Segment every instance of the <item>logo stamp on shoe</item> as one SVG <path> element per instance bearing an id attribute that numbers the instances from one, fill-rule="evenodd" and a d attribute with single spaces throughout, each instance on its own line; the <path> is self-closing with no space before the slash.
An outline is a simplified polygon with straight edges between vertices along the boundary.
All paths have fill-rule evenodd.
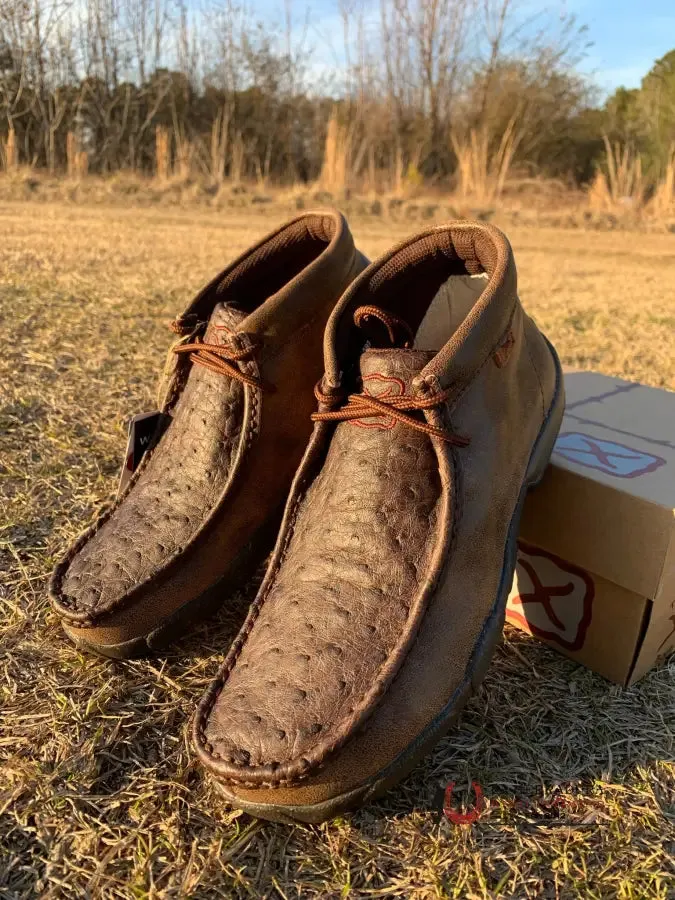
<path id="1" fill-rule="evenodd" d="M 634 478 L 653 471 L 665 464 L 665 460 L 652 454 L 632 448 L 616 442 L 593 437 L 579 432 L 566 432 L 559 436 L 555 445 L 555 453 L 572 462 L 601 471 L 619 478 Z"/>
<path id="2" fill-rule="evenodd" d="M 403 380 L 397 377 L 383 375 L 376 373 L 362 377 L 363 391 L 373 397 L 383 400 L 405 396 L 405 384 Z M 396 420 L 390 416 L 376 416 L 352 420 L 352 424 L 365 428 L 384 430 L 391 430 L 396 424 Z"/>
<path id="3" fill-rule="evenodd" d="M 589 574 L 582 569 L 554 555 L 519 542 L 516 576 L 513 591 L 508 603 L 506 615 L 509 621 L 529 631 L 536 636 L 553 642 L 570 651 L 580 650 L 584 643 L 587 631 L 591 621 L 595 586 Z"/>

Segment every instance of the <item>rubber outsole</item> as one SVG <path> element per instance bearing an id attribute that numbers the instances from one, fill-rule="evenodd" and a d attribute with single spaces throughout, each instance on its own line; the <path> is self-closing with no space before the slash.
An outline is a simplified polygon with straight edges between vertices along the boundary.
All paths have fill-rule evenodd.
<path id="1" fill-rule="evenodd" d="M 498 594 L 475 646 L 463 680 L 443 709 L 415 740 L 387 766 L 365 783 L 350 791 L 317 804 L 293 805 L 258 804 L 230 794 L 222 783 L 216 781 L 217 786 L 232 805 L 258 818 L 281 823 L 319 824 L 377 799 L 402 780 L 454 725 L 467 702 L 479 687 L 486 673 L 503 630 L 507 601 L 512 584 L 517 557 L 517 540 L 524 502 L 529 490 L 537 486 L 545 473 L 561 425 L 564 412 L 564 392 L 561 366 L 554 348 L 549 344 L 556 367 L 556 386 L 553 400 L 533 448 L 525 477 L 509 528 Z"/>
<path id="2" fill-rule="evenodd" d="M 241 551 L 226 574 L 202 594 L 180 607 L 149 633 L 115 644 L 102 644 L 82 637 L 73 633 L 64 621 L 62 626 L 69 639 L 80 649 L 111 659 L 127 659 L 143 657 L 163 648 L 185 636 L 187 628 L 215 614 L 228 597 L 240 589 L 271 550 L 282 514 L 276 513 L 257 533 Z"/>

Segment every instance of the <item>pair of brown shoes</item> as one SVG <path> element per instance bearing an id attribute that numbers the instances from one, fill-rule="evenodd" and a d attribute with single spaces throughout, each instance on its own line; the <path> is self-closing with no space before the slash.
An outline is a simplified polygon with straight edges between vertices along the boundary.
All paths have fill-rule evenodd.
<path id="1" fill-rule="evenodd" d="M 173 326 L 180 336 L 162 417 L 167 423 L 117 504 L 76 542 L 53 573 L 50 595 L 67 633 L 79 646 L 121 658 L 162 646 L 223 602 L 259 562 L 285 502 L 283 520 L 263 584 L 219 673 L 199 705 L 193 731 L 197 753 L 233 805 L 267 819 L 318 822 L 373 798 L 401 779 L 448 729 L 484 674 L 501 631 L 515 560 L 516 537 L 525 492 L 542 477 L 562 418 L 564 397 L 557 354 L 519 305 L 513 254 L 505 236 L 492 226 L 463 222 L 433 227 L 407 240 L 370 265 L 355 248 L 345 220 L 338 213 L 319 211 L 299 217 L 248 251 L 206 287 Z"/>

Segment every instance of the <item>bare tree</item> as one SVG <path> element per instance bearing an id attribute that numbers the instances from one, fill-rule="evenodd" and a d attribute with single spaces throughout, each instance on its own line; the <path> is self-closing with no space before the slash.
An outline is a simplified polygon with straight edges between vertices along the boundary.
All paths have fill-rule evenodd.
<path id="1" fill-rule="evenodd" d="M 580 36 L 572 19 L 529 15 L 524 0 L 378 0 L 334 0 L 344 48 L 336 51 L 329 35 L 334 68 L 313 66 L 313 50 L 309 45 L 310 17 L 287 0 L 277 0 L 277 14 L 261 21 L 245 0 L 161 0 L 0 0 L 0 138 L 19 147 L 22 159 L 54 172 L 67 167 L 67 145 L 87 153 L 90 171 L 106 173 L 125 168 L 155 172 L 155 132 L 165 128 L 184 174 L 197 164 L 217 182 L 224 177 L 255 177 L 262 186 L 272 179 L 314 180 L 324 171 L 329 143 L 341 147 L 343 182 L 404 188 L 426 177 L 447 178 L 458 166 L 456 150 L 472 143 L 486 155 L 540 166 L 553 133 L 560 135 L 584 105 L 584 82 L 573 69 Z M 506 134 L 509 153 L 501 152 Z"/>
<path id="2" fill-rule="evenodd" d="M 468 64 L 468 31 L 476 0 L 381 0 L 381 12 L 383 53 L 388 92 L 400 126 L 404 118 L 410 119 L 412 113 L 422 114 L 426 121 L 426 137 L 432 146 L 440 140 L 450 118 L 452 109 Z"/>

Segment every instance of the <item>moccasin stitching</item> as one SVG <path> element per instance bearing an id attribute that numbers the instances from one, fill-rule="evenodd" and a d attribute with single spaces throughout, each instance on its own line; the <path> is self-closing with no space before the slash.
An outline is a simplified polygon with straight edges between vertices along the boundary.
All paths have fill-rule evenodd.
<path id="1" fill-rule="evenodd" d="M 123 494 L 84 532 L 76 539 L 55 569 L 49 584 L 50 598 L 55 610 L 79 627 L 95 627 L 101 618 L 126 606 L 129 601 L 129 597 L 150 583 L 158 572 L 153 572 L 143 581 L 112 602 L 94 611 L 94 615 L 78 613 L 76 600 L 63 594 L 61 589 L 63 578 L 75 556 L 96 534 L 117 510 L 148 465 L 160 443 L 159 441 L 150 453 L 146 453 Z M 241 451 L 237 456 L 239 465 L 244 454 L 249 449 L 259 428 L 259 404 L 256 389 L 249 388 L 251 399 L 251 412 Z M 191 367 L 188 363 L 184 368 L 184 373 L 179 377 L 163 412 L 171 410 L 185 387 Z M 175 562 L 186 551 L 183 546 L 162 563 L 163 570 Z M 252 375 L 258 375 L 258 366 L 254 360 L 238 362 L 240 366 L 246 367 Z M 216 505 L 221 506 L 234 481 L 232 477 L 228 481 L 222 494 L 216 503 L 211 505 L 209 509 Z M 190 540 L 191 544 L 209 524 L 209 516 L 207 516 Z M 242 340 L 247 342 L 246 336 L 241 335 Z M 236 471 L 232 471 L 232 476 L 236 475 Z"/>
<path id="2" fill-rule="evenodd" d="M 276 787 L 299 783 L 321 768 L 332 754 L 349 740 L 358 728 L 363 727 L 376 707 L 380 698 L 398 676 L 408 655 L 416 642 L 428 603 L 424 602 L 416 609 L 410 604 L 403 631 L 415 614 L 417 618 L 406 639 L 385 658 L 374 676 L 369 699 L 366 706 L 364 697 L 352 707 L 351 714 L 343 718 L 337 725 L 338 732 L 331 741 L 319 742 L 299 757 L 280 764 L 272 762 L 259 766 L 238 766 L 241 776 L 235 771 L 215 773 L 220 781 L 251 787 Z M 269 575 L 265 593 L 255 600 L 250 612 L 250 618 L 245 624 L 203 703 L 198 710 L 195 722 L 195 735 L 197 746 L 215 762 L 227 762 L 226 757 L 220 754 L 206 738 L 205 727 L 221 692 L 242 651 L 274 583 L 275 578 L 284 560 L 294 532 L 300 506 L 306 495 L 307 485 L 295 500 L 292 517 L 289 521 L 282 551 Z M 453 471 L 453 485 L 451 503 L 452 526 L 444 564 L 446 564 L 452 553 L 463 508 L 456 495 L 459 484 L 459 472 L 456 449 L 451 449 L 449 455 Z M 388 680 L 381 679 L 383 671 L 394 655 L 401 656 L 396 669 Z M 429 598 L 440 573 L 437 573 L 433 583 L 429 585 L 426 594 Z M 262 774 L 257 780 L 245 777 L 257 771 Z M 440 450 L 432 438 L 432 443 L 437 454 Z M 358 705 L 363 705 L 363 709 L 357 711 Z"/>

